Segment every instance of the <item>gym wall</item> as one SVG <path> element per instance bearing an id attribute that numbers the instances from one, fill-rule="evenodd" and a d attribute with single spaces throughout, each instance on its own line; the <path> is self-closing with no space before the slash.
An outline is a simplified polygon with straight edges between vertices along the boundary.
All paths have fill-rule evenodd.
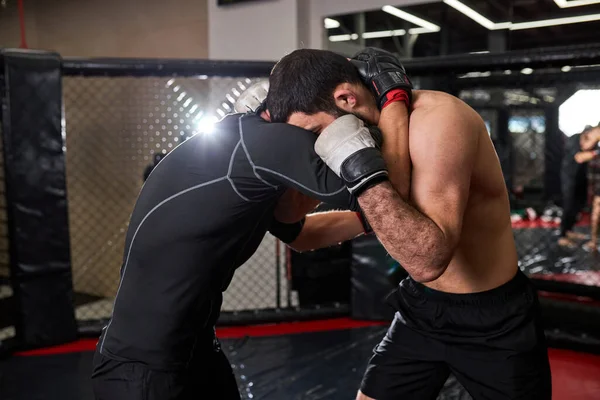
<path id="1" fill-rule="evenodd" d="M 64 56 L 91 57 L 155 57 L 178 58 L 206 58 L 208 54 L 208 29 L 207 0 L 108 0 L 98 1 L 76 0 L 24 0 L 24 9 L 27 43 L 29 48 L 55 51 Z M 17 0 L 6 0 L 6 7 L 0 6 L 0 47 L 9 48 L 17 48 L 21 44 Z"/>

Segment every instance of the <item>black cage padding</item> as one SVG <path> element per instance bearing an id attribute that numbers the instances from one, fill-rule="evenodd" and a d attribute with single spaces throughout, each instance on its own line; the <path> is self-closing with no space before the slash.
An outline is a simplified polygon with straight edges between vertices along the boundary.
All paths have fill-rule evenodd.
<path id="1" fill-rule="evenodd" d="M 58 55 L 51 53 L 7 50 L 0 53 L 4 76 L 4 85 L 2 89 L 3 119 L 2 123 L 7 209 L 11 278 L 17 310 L 15 318 L 16 335 L 20 344 L 26 348 L 52 345 L 67 342 L 76 338 L 77 330 L 74 314 L 69 242 L 65 173 L 65 159 L 61 124 L 62 112 L 61 60 Z"/>
<path id="2" fill-rule="evenodd" d="M 189 77 L 201 76 L 220 77 L 268 76 L 275 63 L 267 61 L 223 61 L 184 59 L 131 59 L 95 58 L 91 59 L 81 58 L 65 58 L 62 67 L 63 74 L 67 76 L 77 75 L 90 77 L 95 76 L 117 77 L 121 76 L 132 77 L 162 77 L 168 76 Z"/>
<path id="3" fill-rule="evenodd" d="M 600 57 L 600 43 L 568 46 L 521 50 L 498 53 L 449 55 L 440 57 L 426 57 L 414 59 L 402 60 L 410 76 L 437 76 L 450 73 L 459 74 L 475 71 L 484 71 L 494 70 L 530 68 L 559 68 L 566 65 L 571 66 L 597 64 Z"/>
<path id="4" fill-rule="evenodd" d="M 580 301 L 566 301 L 540 296 L 540 302 L 542 315 L 542 319 L 549 346 L 554 347 L 600 354 L 600 307 L 596 304 L 592 304 Z"/>

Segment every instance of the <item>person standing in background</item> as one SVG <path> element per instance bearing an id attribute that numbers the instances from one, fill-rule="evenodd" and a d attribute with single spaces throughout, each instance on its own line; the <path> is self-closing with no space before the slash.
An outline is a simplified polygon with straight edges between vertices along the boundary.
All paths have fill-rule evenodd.
<path id="1" fill-rule="evenodd" d="M 600 126 L 595 127 L 586 127 L 580 138 L 581 151 L 575 154 L 574 158 L 577 163 L 581 165 L 589 162 L 587 173 L 589 185 L 593 198 L 592 203 L 591 228 L 590 227 L 591 234 L 590 241 L 584 244 L 584 249 L 597 253 L 598 224 L 600 221 L 600 160 L 598 157 L 600 151 L 597 147 L 600 140 Z"/>
<path id="2" fill-rule="evenodd" d="M 576 134 L 566 139 L 564 156 L 562 161 L 561 176 L 561 183 L 563 203 L 563 213 L 560 228 L 560 236 L 558 242 L 559 245 L 565 247 L 576 247 L 575 240 L 584 240 L 588 237 L 581 233 L 573 231 L 579 213 L 587 203 L 587 192 L 588 188 L 587 169 L 587 163 L 577 163 L 575 156 L 581 149 L 582 143 L 590 128 L 586 128 L 581 134 Z"/>

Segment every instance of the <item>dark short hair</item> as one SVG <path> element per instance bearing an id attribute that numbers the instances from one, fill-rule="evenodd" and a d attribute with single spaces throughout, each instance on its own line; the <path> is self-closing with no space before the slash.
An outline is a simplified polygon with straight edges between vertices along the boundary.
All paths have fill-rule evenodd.
<path id="1" fill-rule="evenodd" d="M 335 88 L 342 83 L 358 83 L 362 82 L 357 70 L 345 57 L 330 51 L 309 49 L 296 50 L 282 58 L 273 68 L 269 81 L 269 90 L 267 98 L 267 107 L 273 122 L 286 122 L 294 112 L 302 112 L 310 115 L 319 112 L 324 112 L 338 116 L 344 112 L 337 107 L 333 95 Z"/>

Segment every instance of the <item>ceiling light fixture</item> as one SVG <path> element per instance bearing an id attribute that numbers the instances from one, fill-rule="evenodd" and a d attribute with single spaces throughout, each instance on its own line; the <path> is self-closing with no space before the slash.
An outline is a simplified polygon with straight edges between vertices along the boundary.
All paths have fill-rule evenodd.
<path id="1" fill-rule="evenodd" d="M 558 7 L 563 8 L 568 8 L 572 7 L 583 6 L 600 3 L 600 0 L 574 0 L 570 1 L 564 0 L 554 0 L 554 1 Z"/>
<path id="2" fill-rule="evenodd" d="M 438 31 L 434 31 L 424 28 L 410 28 L 408 31 L 409 34 L 415 35 L 427 33 L 433 33 Z"/>
<path id="3" fill-rule="evenodd" d="M 363 39 L 368 39 L 383 38 L 397 36 L 402 36 L 406 34 L 406 30 L 402 29 L 396 30 L 366 32 L 362 34 Z M 358 39 L 359 35 L 355 33 L 353 34 L 349 34 L 333 35 L 329 36 L 329 40 L 333 42 L 338 42 L 356 40 Z M 423 28 L 412 28 L 407 32 L 410 34 L 415 35 L 434 32 Z"/>
<path id="4" fill-rule="evenodd" d="M 369 39 L 380 38 L 398 36 L 402 36 L 406 34 L 406 31 L 402 29 L 397 29 L 399 30 L 381 31 L 367 32 L 363 33 L 362 38 L 365 39 Z"/>
<path id="5" fill-rule="evenodd" d="M 325 29 L 332 29 L 339 28 L 341 24 L 340 23 L 340 22 L 334 19 L 329 18 L 325 18 L 324 21 L 324 25 Z"/>
<path id="6" fill-rule="evenodd" d="M 474 78 L 487 77 L 491 76 L 491 71 L 485 71 L 483 72 L 476 71 L 472 72 L 469 72 L 461 76 L 459 76 L 459 79 L 470 78 Z"/>
<path id="7" fill-rule="evenodd" d="M 600 14 L 592 14 L 580 16 L 559 18 L 543 20 L 526 22 L 518 23 L 514 23 L 510 26 L 509 30 L 516 30 L 529 29 L 543 27 L 553 26 L 586 22 L 596 21 L 600 20 Z"/>
<path id="8" fill-rule="evenodd" d="M 437 32 L 441 30 L 439 26 L 428 21 L 389 5 L 387 5 L 382 7 L 382 11 L 390 14 L 419 26 L 433 32 Z"/>
<path id="9" fill-rule="evenodd" d="M 496 24 L 482 15 L 477 12 L 466 5 L 457 0 L 443 0 L 444 3 L 460 12 L 474 21 L 478 23 L 489 30 L 493 30 L 496 29 Z"/>
<path id="10" fill-rule="evenodd" d="M 489 30 L 498 30 L 502 29 L 519 30 L 536 28 L 569 24 L 588 22 L 600 20 L 600 14 L 593 14 L 580 16 L 568 17 L 534 21 L 516 23 L 508 22 L 494 23 L 474 10 L 457 0 L 443 0 L 444 3 L 460 12 Z M 578 1 L 594 1 L 594 3 L 600 3 L 600 0 L 575 0 Z M 566 3 L 575 3 L 575 1 L 570 1 Z"/>
<path id="11" fill-rule="evenodd" d="M 356 40 L 358 39 L 358 34 L 343 34 L 341 35 L 335 35 L 329 36 L 329 41 L 334 42 L 338 42 Z"/>

